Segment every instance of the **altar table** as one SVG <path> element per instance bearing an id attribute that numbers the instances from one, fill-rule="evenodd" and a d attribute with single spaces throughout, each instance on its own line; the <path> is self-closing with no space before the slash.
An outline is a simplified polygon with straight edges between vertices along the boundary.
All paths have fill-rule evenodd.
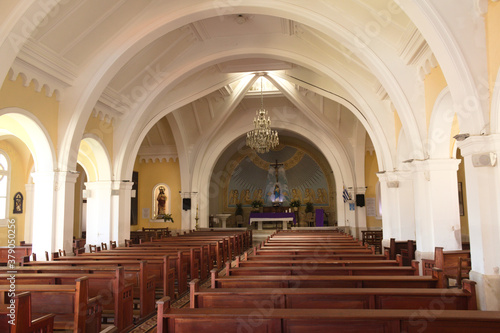
<path id="1" fill-rule="evenodd" d="M 262 222 L 268 222 L 282 221 L 283 230 L 287 230 L 287 223 L 290 222 L 296 223 L 295 213 L 261 213 L 251 212 L 249 220 L 250 226 L 254 222 L 258 222 L 258 230 L 262 230 Z"/>

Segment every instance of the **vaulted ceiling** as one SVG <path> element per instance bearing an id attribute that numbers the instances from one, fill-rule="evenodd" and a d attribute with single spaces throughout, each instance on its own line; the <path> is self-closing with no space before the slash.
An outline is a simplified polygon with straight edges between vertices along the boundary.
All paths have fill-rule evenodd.
<path id="1" fill-rule="evenodd" d="M 319 126 L 337 140 L 349 151 L 359 128 L 365 128 L 376 149 L 395 150 L 394 109 L 402 102 L 392 100 L 386 87 L 391 79 L 398 83 L 390 89 L 402 90 L 407 96 L 420 93 L 415 91 L 419 78 L 435 60 L 424 38 L 402 9 L 394 1 L 378 0 L 323 1 L 313 6 L 299 1 L 265 6 L 233 6 L 194 0 L 176 2 L 155 0 L 130 1 L 64 0 L 55 5 L 30 36 L 11 66 L 12 74 L 21 73 L 34 78 L 44 77 L 40 85 L 45 84 L 63 100 L 69 94 L 73 102 L 67 103 L 68 109 L 78 108 L 81 102 L 74 97 L 85 89 L 98 94 L 97 99 L 87 98 L 94 114 L 113 122 L 115 129 L 115 155 L 136 152 L 143 160 L 176 158 L 180 151 L 195 154 L 203 144 L 222 131 L 231 131 L 250 123 L 261 101 L 249 90 L 260 75 L 264 75 L 278 90 L 264 95 L 264 106 L 270 110 L 273 126 L 286 127 L 291 123 L 311 122 L 309 130 Z M 403 117 L 403 128 L 412 122 L 417 129 L 424 126 L 421 121 Z M 118 147 L 129 135 L 138 140 L 127 148 Z M 316 22 L 310 18 L 316 10 L 329 15 L 330 22 L 322 21 L 325 17 L 318 14 Z M 289 135 L 300 137 L 304 134 L 289 131 Z"/>

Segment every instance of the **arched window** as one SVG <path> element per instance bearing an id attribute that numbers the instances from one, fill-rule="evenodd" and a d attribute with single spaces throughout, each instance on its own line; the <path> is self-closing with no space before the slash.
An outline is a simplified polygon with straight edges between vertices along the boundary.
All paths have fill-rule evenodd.
<path id="1" fill-rule="evenodd" d="M 8 201 L 10 186 L 10 160 L 8 156 L 4 151 L 0 150 L 0 224 L 5 225 L 7 221 L 8 216 L 9 204 L 9 199 Z"/>
<path id="2" fill-rule="evenodd" d="M 153 220 L 157 220 L 162 219 L 164 214 L 169 214 L 171 211 L 171 206 L 170 202 L 171 194 L 169 186 L 163 183 L 159 183 L 153 187 L 152 196 L 152 203 L 153 210 L 151 215 Z"/>

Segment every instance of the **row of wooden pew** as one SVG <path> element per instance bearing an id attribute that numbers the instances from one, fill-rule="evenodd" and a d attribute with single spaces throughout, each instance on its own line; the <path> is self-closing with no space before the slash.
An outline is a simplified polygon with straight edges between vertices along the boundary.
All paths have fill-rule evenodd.
<path id="1" fill-rule="evenodd" d="M 170 298 L 166 297 L 158 301 L 157 332 L 195 332 L 199 330 L 205 333 L 218 332 L 329 332 L 334 331 L 365 332 L 469 332 L 473 330 L 484 332 L 498 332 L 500 328 L 500 312 L 477 311 L 475 281 L 463 280 L 463 289 L 448 289 L 442 269 L 434 268 L 431 276 L 419 276 L 418 263 L 413 261 L 410 266 L 402 266 L 402 256 L 397 255 L 395 259 L 375 254 L 372 248 L 338 232 L 300 231 L 280 231 L 253 249 L 252 253 L 245 253 L 242 259 L 226 263 L 225 275 L 221 277 L 217 268 L 211 271 L 211 288 L 200 288 L 200 281 L 195 279 L 190 282 L 190 309 L 174 309 L 170 307 Z"/>
<path id="2" fill-rule="evenodd" d="M 239 232 L 192 232 L 176 237 L 163 237 L 127 247 L 117 247 L 95 253 L 81 253 L 76 256 L 55 256 L 52 261 L 36 261 L 24 262 L 23 266 L 15 267 L 15 278 L 16 292 L 30 292 L 22 300 L 31 305 L 31 311 L 37 315 L 52 313 L 56 315 L 52 319 L 54 329 L 69 330 L 75 332 L 98 332 L 103 330 L 110 331 L 127 332 L 136 324 L 155 314 L 155 301 L 164 295 L 174 299 L 187 292 L 187 285 L 191 280 L 208 278 L 211 270 L 217 267 L 222 267 L 224 262 L 242 254 L 251 244 L 251 230 Z M 0 291 L 3 295 L 4 306 L 8 304 L 9 281 L 7 278 L 13 273 L 10 267 L 0 267 Z M 5 324 L 3 313 L 0 307 L 0 317 Z M 31 318 L 24 324 L 30 327 Z"/>

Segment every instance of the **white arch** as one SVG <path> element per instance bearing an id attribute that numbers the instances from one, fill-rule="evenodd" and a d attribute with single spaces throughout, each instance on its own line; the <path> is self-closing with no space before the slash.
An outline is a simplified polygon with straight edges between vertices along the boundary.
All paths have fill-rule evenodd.
<path id="1" fill-rule="evenodd" d="M 467 63 L 465 56 L 466 50 L 463 51 L 446 22 L 441 16 L 435 5 L 439 3 L 432 0 L 400 0 L 398 3 L 419 30 L 427 42 L 441 67 L 444 75 L 449 86 L 459 121 L 462 125 L 463 130 L 472 133 L 479 133 L 488 121 L 485 117 L 484 108 L 486 103 L 482 102 L 479 96 L 474 79 L 474 74 L 478 77 L 484 73 L 471 73 L 470 64 Z M 471 2 L 464 2 L 464 4 L 456 3 L 458 9 L 465 10 L 459 7 L 473 6 Z M 468 13 L 471 15 L 478 15 L 473 13 Z M 479 110 L 479 114 L 475 113 Z"/>
<path id="2" fill-rule="evenodd" d="M 192 175 L 192 190 L 208 196 L 199 196 L 200 204 L 200 226 L 208 225 L 208 215 L 202 212 L 208 212 L 208 199 L 211 176 L 218 160 L 226 148 L 247 132 L 252 129 L 252 123 L 232 130 L 230 135 L 221 135 L 213 141 L 210 152 L 199 156 L 196 160 Z M 333 142 L 326 137 L 318 135 L 318 132 L 308 133 L 308 141 L 320 151 L 325 157 L 333 171 L 337 193 L 342 193 L 343 185 L 356 187 L 353 167 L 350 163 L 350 159 L 343 148 L 339 146 L 338 142 Z M 290 123 L 282 123 L 272 128 L 283 129 L 299 134 L 304 132 L 304 128 L 300 124 Z M 341 208 L 344 204 L 341 195 L 337 195 L 338 221 L 344 221 L 344 212 Z M 182 225 L 184 227 L 191 227 Z"/>
<path id="3" fill-rule="evenodd" d="M 111 173 L 111 160 L 108 152 L 106 147 L 100 138 L 96 135 L 92 133 L 86 133 L 83 137 L 82 142 L 87 143 L 91 150 L 91 154 L 95 157 L 96 165 L 91 166 L 83 161 L 78 161 L 86 171 L 88 175 L 95 174 L 96 179 L 93 181 L 107 181 L 112 180 Z M 81 148 L 79 152 L 81 154 Z M 88 152 L 86 155 L 89 156 Z"/>
<path id="4" fill-rule="evenodd" d="M 450 146 L 451 130 L 455 112 L 449 87 L 445 87 L 440 93 L 437 98 L 432 111 L 429 127 L 427 146 L 427 150 L 430 158 L 450 158 Z"/>
<path id="5" fill-rule="evenodd" d="M 153 105 L 156 99 L 163 95 L 165 91 L 174 86 L 184 78 L 187 77 L 197 71 L 221 61 L 232 59 L 239 57 L 248 57 L 249 55 L 257 57 L 269 57 L 269 54 L 256 49 L 230 49 L 223 52 L 212 54 L 194 64 L 186 70 L 180 70 L 174 73 L 170 73 L 168 80 L 163 82 L 152 92 L 139 111 L 135 113 L 136 117 L 127 123 L 135 125 L 122 132 L 127 133 L 128 145 L 122 145 L 116 155 L 115 164 L 115 174 L 121 174 L 122 178 L 131 174 L 136 155 L 142 141 L 149 130 L 153 126 L 163 117 L 180 106 L 174 103 L 148 120 L 144 127 L 135 126 L 144 122 L 143 118 L 147 117 L 146 111 L 149 105 Z M 355 113 L 358 119 L 365 127 L 373 141 L 378 158 L 380 158 L 379 165 L 382 164 L 384 169 L 392 170 L 392 155 L 381 125 L 376 117 L 376 113 L 370 109 L 369 104 L 360 99 L 358 102 L 367 108 L 362 110 L 367 112 L 362 113 L 343 100 L 336 98 L 336 101 L 342 104 Z M 332 69 L 323 64 L 287 51 L 279 50 L 268 50 L 270 53 L 274 51 L 275 58 L 287 61 L 294 61 L 302 66 L 314 68 L 316 71 L 325 73 L 331 77 L 340 81 L 349 92 L 352 92 L 361 99 L 361 95 L 356 92 L 354 88 Z M 409 130 L 419 136 L 415 126 L 410 126 Z M 193 95 L 190 100 L 194 100 L 199 95 Z M 185 99 L 181 102 L 186 104 L 189 100 Z M 128 162 L 123 159 L 129 157 Z"/>
<path id="6" fill-rule="evenodd" d="M 117 38 L 116 42 L 121 44 L 110 43 L 105 51 L 91 63 L 87 69 L 83 71 L 87 77 L 81 77 L 79 81 L 82 85 L 75 85 L 74 88 L 82 98 L 73 98 L 78 104 L 70 107 L 79 113 L 71 121 L 63 141 L 61 153 L 60 164 L 73 164 L 72 157 L 69 153 L 76 143 L 75 135 L 83 132 L 82 122 L 77 118 L 87 119 L 92 109 L 104 88 L 123 65 L 148 44 L 166 33 L 182 26 L 189 22 L 212 17 L 218 14 L 211 1 L 209 1 L 179 12 L 174 11 L 155 20 L 142 31 L 130 32 L 126 40 Z M 265 2 L 257 4 L 249 4 L 242 2 L 230 6 L 231 11 L 235 10 L 256 14 L 271 15 L 288 18 L 312 27 L 327 34 L 338 37 L 340 41 L 348 45 L 356 36 L 326 15 L 322 17 L 318 15 L 321 11 L 300 7 L 294 4 Z M 358 56 L 367 63 L 391 96 L 397 108 L 401 113 L 402 123 L 415 138 L 420 138 L 414 119 L 408 99 L 402 91 L 402 87 L 397 81 L 391 71 L 368 46 L 362 50 L 366 51 Z M 353 45 L 353 53 L 360 50 Z M 421 142 L 418 140 L 414 143 L 421 146 Z M 422 151 L 417 147 L 416 151 Z M 277 4 L 280 8 L 275 8 Z"/>
<path id="7" fill-rule="evenodd" d="M 2 133 L 8 133 L 17 137 L 26 144 L 33 157 L 35 166 L 37 172 L 53 172 L 56 161 L 55 156 L 56 156 L 54 147 L 47 131 L 40 121 L 32 114 L 28 111 L 17 107 L 11 107 L 0 109 L 0 136 Z M 5 124 L 12 124 L 12 126 L 5 127 Z"/>

